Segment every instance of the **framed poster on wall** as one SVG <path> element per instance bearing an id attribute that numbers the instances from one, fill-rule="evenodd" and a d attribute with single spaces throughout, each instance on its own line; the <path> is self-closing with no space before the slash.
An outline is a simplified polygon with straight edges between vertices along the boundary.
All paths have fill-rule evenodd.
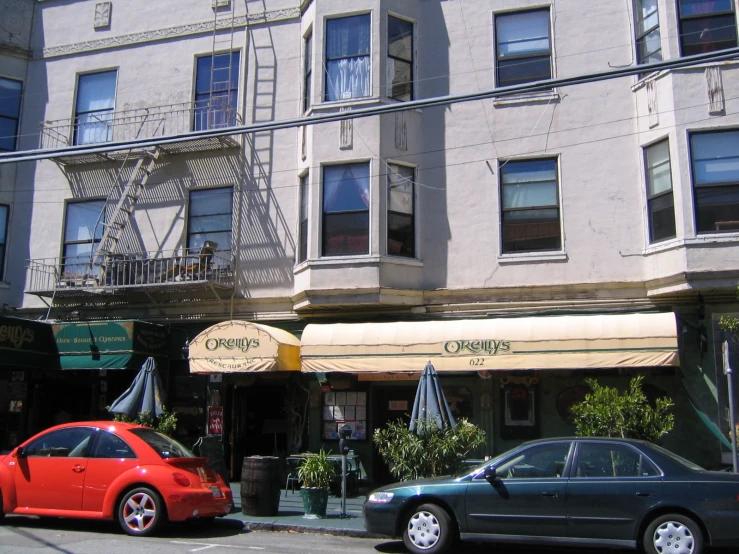
<path id="1" fill-rule="evenodd" d="M 516 376 L 501 379 L 501 399 L 500 403 L 501 409 L 501 439 L 527 439 L 538 438 L 539 434 L 537 396 L 538 398 L 538 377 Z"/>

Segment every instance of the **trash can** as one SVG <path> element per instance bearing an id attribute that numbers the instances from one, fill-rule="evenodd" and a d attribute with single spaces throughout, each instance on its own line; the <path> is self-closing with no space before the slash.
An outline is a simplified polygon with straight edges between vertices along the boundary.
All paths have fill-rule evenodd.
<path id="1" fill-rule="evenodd" d="M 268 456 L 252 456 L 243 459 L 241 483 L 241 497 L 242 511 L 243 515 L 262 516 L 277 516 L 281 490 L 280 458 Z"/>

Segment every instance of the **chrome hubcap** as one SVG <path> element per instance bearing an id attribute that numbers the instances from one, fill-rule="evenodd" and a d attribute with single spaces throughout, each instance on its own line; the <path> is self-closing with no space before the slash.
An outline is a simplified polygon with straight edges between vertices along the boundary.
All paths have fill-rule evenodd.
<path id="1" fill-rule="evenodd" d="M 679 522 L 669 521 L 660 525 L 655 531 L 653 538 L 653 543 L 657 552 L 665 554 L 692 554 L 694 550 L 694 538 L 688 527 Z"/>
<path id="2" fill-rule="evenodd" d="M 420 549 L 429 549 L 436 545 L 439 540 L 441 530 L 439 522 L 433 514 L 427 511 L 418 512 L 412 516 L 408 524 L 408 536 L 413 544 Z"/>
<path id="3" fill-rule="evenodd" d="M 140 531 L 147 529 L 154 521 L 156 514 L 156 507 L 153 498 L 145 493 L 137 493 L 129 498 L 124 505 L 123 515 L 127 526 L 133 530 Z"/>

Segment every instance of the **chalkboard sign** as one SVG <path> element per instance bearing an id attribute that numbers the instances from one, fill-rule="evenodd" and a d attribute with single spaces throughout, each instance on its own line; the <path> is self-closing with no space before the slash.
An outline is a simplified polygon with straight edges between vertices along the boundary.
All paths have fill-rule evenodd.
<path id="1" fill-rule="evenodd" d="M 225 457 L 222 442 L 216 437 L 200 437 L 193 446 L 194 453 L 198 456 L 208 458 L 208 466 L 222 476 L 227 484 L 230 480 L 229 473 L 225 461 Z"/>

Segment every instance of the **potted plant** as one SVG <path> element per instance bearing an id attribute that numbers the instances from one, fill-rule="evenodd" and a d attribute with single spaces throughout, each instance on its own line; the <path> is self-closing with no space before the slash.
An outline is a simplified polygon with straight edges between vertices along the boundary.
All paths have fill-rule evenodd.
<path id="1" fill-rule="evenodd" d="M 317 519 L 325 517 L 330 486 L 336 474 L 335 463 L 328 457 L 328 453 L 321 449 L 319 453 L 306 457 L 298 468 L 298 479 L 301 485 L 301 492 L 305 513 L 304 517 L 310 519 Z"/>

